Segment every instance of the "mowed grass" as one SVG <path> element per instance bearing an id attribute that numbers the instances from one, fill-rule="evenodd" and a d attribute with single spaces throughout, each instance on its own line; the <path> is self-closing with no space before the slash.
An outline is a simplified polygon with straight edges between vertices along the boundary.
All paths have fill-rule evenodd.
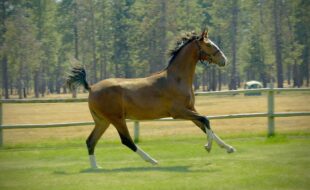
<path id="1" fill-rule="evenodd" d="M 199 190 L 204 189 L 269 190 L 305 190 L 310 188 L 310 153 L 309 149 L 310 143 L 310 136 L 280 136 L 269 138 L 260 137 L 224 139 L 238 149 L 234 154 L 229 154 L 215 145 L 211 153 L 207 153 L 202 146 L 206 138 L 190 137 L 161 137 L 153 139 L 145 139 L 141 144 L 142 148 L 159 161 L 159 165 L 152 166 L 141 160 L 138 156 L 116 142 L 109 141 L 100 144 L 97 149 L 97 162 L 104 168 L 96 171 L 89 170 L 87 154 L 84 146 L 69 146 L 65 144 L 56 147 L 50 146 L 39 148 L 16 148 L 0 150 L 0 189 L 7 190 L 40 190 L 44 189 L 67 190 L 101 189 L 118 190 Z"/>
<path id="2" fill-rule="evenodd" d="M 208 154 L 203 147 L 206 142 L 206 136 L 190 122 L 184 121 L 162 122 L 142 122 L 140 132 L 141 143 L 138 145 L 160 162 L 158 166 L 151 166 L 121 144 L 115 128 L 111 126 L 102 137 L 96 149 L 96 154 L 98 162 L 104 169 L 96 171 L 87 170 L 89 166 L 85 140 L 94 126 L 38 129 L 28 129 L 4 130 L 4 147 L 0 149 L 0 189 L 27 189 L 31 190 L 42 189 L 68 190 L 91 189 L 143 190 L 151 189 L 155 190 L 233 189 L 257 190 L 280 189 L 308 189 L 310 185 L 310 116 L 304 117 L 276 118 L 276 137 L 266 138 L 267 124 L 267 118 L 228 119 L 211 121 L 213 130 L 227 142 L 236 148 L 237 152 L 233 154 L 228 154 L 214 144 L 212 152 Z M 87 103 L 69 103 L 65 104 L 4 104 L 4 124 L 25 123 L 49 123 L 90 121 L 91 117 L 88 110 Z M 267 96 L 250 96 L 236 95 L 234 96 L 217 96 L 197 97 L 196 107 L 199 112 L 206 115 L 220 115 L 224 114 L 266 112 L 267 108 Z M 293 111 L 310 111 L 310 93 L 282 93 L 276 95 L 276 111 L 280 112 Z M 128 123 L 131 134 L 133 129 L 132 123 Z"/>

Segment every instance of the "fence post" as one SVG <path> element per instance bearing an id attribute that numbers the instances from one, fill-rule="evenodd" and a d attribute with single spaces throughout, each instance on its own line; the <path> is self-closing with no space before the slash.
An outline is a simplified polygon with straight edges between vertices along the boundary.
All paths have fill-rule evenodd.
<path id="1" fill-rule="evenodd" d="M 275 132 L 275 128 L 274 113 L 274 98 L 273 83 L 269 83 L 268 86 L 269 89 L 268 94 L 268 136 L 274 136 Z"/>
<path id="2" fill-rule="evenodd" d="M 4 146 L 3 145 L 3 131 L 2 127 L 3 121 L 3 104 L 0 98 L 0 147 Z"/>
<path id="3" fill-rule="evenodd" d="M 137 143 L 139 142 L 139 130 L 140 126 L 139 121 L 134 121 L 134 142 Z"/>

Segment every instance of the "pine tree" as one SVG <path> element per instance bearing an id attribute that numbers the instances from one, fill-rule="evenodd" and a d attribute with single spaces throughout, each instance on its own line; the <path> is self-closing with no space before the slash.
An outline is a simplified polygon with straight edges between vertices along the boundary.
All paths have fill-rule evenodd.
<path id="1" fill-rule="evenodd" d="M 5 51 L 2 51 L 2 53 L 0 56 L 2 76 L 2 89 L 4 94 L 4 98 L 8 99 L 9 97 L 9 77 L 8 64 L 7 55 Z M 4 50 L 4 46 L 5 40 L 4 36 L 6 32 L 6 26 L 5 22 L 7 17 L 8 12 L 7 10 L 8 2 L 4 0 L 1 0 L 0 3 L 0 17 L 1 21 L 0 26 L 0 48 Z"/>
<path id="2" fill-rule="evenodd" d="M 128 32 L 130 25 L 129 27 L 128 20 L 130 17 L 130 13 L 129 11 L 132 4 L 132 2 L 128 0 L 127 1 L 115 0 L 113 6 L 113 22 L 112 20 L 113 26 L 114 40 L 113 45 L 114 47 L 113 52 L 113 58 L 112 58 L 114 66 L 114 72 L 116 77 L 125 77 L 129 78 L 132 77 L 132 72 L 130 67 L 131 61 L 130 57 L 128 41 L 128 36 L 130 35 Z"/>
<path id="3" fill-rule="evenodd" d="M 24 98 L 26 95 L 26 88 L 30 85 L 28 79 L 31 79 L 31 74 L 37 67 L 41 56 L 40 45 L 36 38 L 35 32 L 36 32 L 34 25 L 28 16 L 26 10 L 15 6 L 15 11 L 6 22 L 7 30 L 5 37 L 5 50 L 8 56 L 10 66 L 11 74 L 15 73 L 14 74 L 17 88 L 19 98 Z"/>

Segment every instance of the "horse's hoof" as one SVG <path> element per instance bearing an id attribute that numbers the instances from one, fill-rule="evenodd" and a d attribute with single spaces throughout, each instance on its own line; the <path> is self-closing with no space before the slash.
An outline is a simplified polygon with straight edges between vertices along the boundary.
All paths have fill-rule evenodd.
<path id="1" fill-rule="evenodd" d="M 91 168 L 89 169 L 94 170 L 99 170 L 104 169 L 100 166 L 96 165 L 97 166 L 91 166 Z"/>
<path id="2" fill-rule="evenodd" d="M 144 161 L 149 163 L 155 166 L 156 165 L 158 165 L 158 162 L 156 160 L 152 159 L 145 159 Z"/>
<path id="3" fill-rule="evenodd" d="M 212 148 L 213 147 L 208 145 L 210 144 L 207 144 L 204 146 L 208 153 L 210 153 L 210 152 Z"/>
<path id="4" fill-rule="evenodd" d="M 232 147 L 228 147 L 230 148 L 227 150 L 227 153 L 232 153 L 236 152 L 236 149 Z"/>
<path id="5" fill-rule="evenodd" d="M 155 160 L 154 160 L 150 163 L 155 166 L 156 165 L 158 165 L 158 162 Z"/>

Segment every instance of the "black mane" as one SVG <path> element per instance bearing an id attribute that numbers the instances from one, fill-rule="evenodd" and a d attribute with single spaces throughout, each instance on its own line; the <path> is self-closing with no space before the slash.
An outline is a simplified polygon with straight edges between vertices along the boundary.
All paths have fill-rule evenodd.
<path id="1" fill-rule="evenodd" d="M 174 59 L 178 53 L 179 53 L 181 49 L 189 43 L 196 39 L 199 39 L 199 37 L 193 30 L 192 32 L 188 32 L 184 35 L 177 41 L 175 46 L 174 49 L 173 49 L 169 51 L 169 54 L 171 57 L 169 61 L 169 66 L 170 64 Z"/>

